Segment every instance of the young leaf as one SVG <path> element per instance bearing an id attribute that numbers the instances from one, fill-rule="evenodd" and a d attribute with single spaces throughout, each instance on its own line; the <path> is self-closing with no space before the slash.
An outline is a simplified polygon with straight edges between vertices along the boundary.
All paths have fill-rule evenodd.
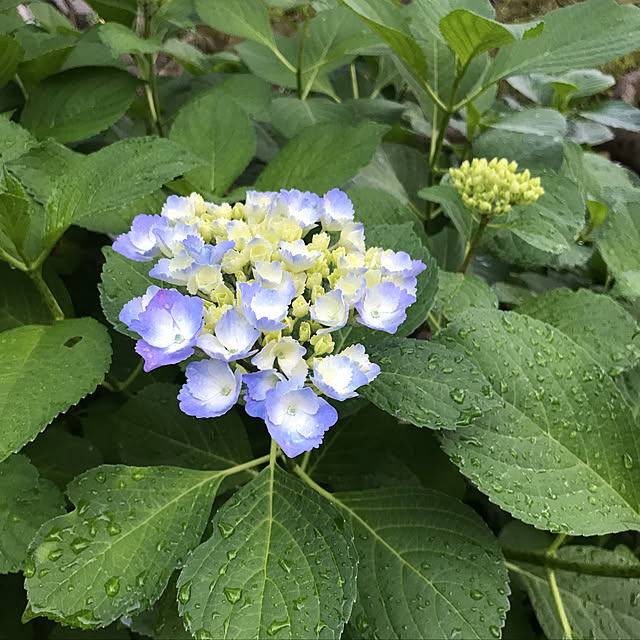
<path id="1" fill-rule="evenodd" d="M 558 589 L 569 624 L 575 637 L 584 638 L 590 637 L 614 640 L 618 638 L 632 638 L 640 636 L 640 621 L 636 612 L 640 588 L 640 579 L 605 577 L 589 575 L 556 569 L 554 573 Z M 539 622 L 548 638 L 561 638 L 564 634 L 553 598 L 546 571 L 543 567 L 519 562 L 512 571 L 523 583 L 530 597 Z M 609 550 L 587 545 L 561 547 L 557 553 L 558 558 L 565 561 L 617 567 L 640 567 L 640 563 L 629 549 L 622 546 Z"/>
<path id="2" fill-rule="evenodd" d="M 188 559 L 178 581 L 179 608 L 192 634 L 207 637 L 266 638 L 277 634 L 289 638 L 339 637 L 350 614 L 356 594 L 356 556 L 351 529 L 330 503 L 300 481 L 274 465 L 264 470 L 230 499 L 214 516 L 212 537 L 198 547 Z"/>
<path id="3" fill-rule="evenodd" d="M 495 392 L 502 396 L 504 406 L 484 414 L 474 425 L 462 431 L 444 433 L 442 446 L 466 476 L 495 503 L 519 519 L 539 528 L 587 536 L 640 528 L 638 485 L 640 447 L 631 410 L 611 379 L 584 348 L 550 325 L 515 313 L 477 309 L 463 314 L 443 332 L 442 339 L 452 353 L 465 354 L 491 380 Z"/>
<path id="4" fill-rule="evenodd" d="M 98 33 L 100 38 L 104 44 L 108 46 L 116 56 L 129 53 L 130 54 L 140 55 L 157 53 L 162 47 L 162 42 L 155 38 L 143 39 L 138 36 L 130 29 L 124 25 L 113 22 L 109 22 L 100 25 Z"/>
<path id="5" fill-rule="evenodd" d="M 50 481 L 40 478 L 37 469 L 31 464 L 26 456 L 18 454 L 10 457 L 0 464 L 0 512 L 4 514 L 0 522 L 0 573 L 15 572 L 23 569 L 27 558 L 27 547 L 42 523 L 65 511 L 64 497 Z"/>
<path id="6" fill-rule="evenodd" d="M 358 595 L 352 618 L 364 638 L 497 638 L 504 623 L 508 603 L 509 583 L 500 547 L 485 523 L 468 507 L 451 497 L 426 489 L 383 489 L 336 495 L 339 507 L 353 528 L 360 561 L 358 569 Z"/>
<path id="7" fill-rule="evenodd" d="M 60 413 L 65 411 L 95 389 L 102 380 L 109 366 L 111 357 L 110 341 L 105 327 L 91 318 L 62 320 L 51 326 L 28 325 L 0 333 L 0 351 L 4 355 L 0 361 L 0 413 L 4 416 L 0 428 L 0 461 L 17 451 L 34 438 Z"/>
<path id="8" fill-rule="evenodd" d="M 202 158 L 202 166 L 189 171 L 184 175 L 196 188 L 220 195 L 224 194 L 233 182 L 248 165 L 256 150 L 256 136 L 251 122 L 247 114 L 237 106 L 236 101 L 215 87 L 212 91 L 201 94 L 184 106 L 177 114 L 170 132 L 170 138 Z"/>
<path id="9" fill-rule="evenodd" d="M 439 288 L 437 297 L 434 303 L 434 313 L 440 314 L 448 320 L 452 320 L 469 308 L 498 308 L 498 298 L 485 282 L 475 276 L 439 271 Z"/>
<path id="10" fill-rule="evenodd" d="M 450 429 L 469 425 L 491 410 L 501 406 L 502 402 L 480 370 L 468 358 L 432 341 L 422 341 L 398 338 L 389 338 L 370 347 L 368 351 L 371 361 L 381 366 L 381 372 L 374 381 L 362 388 L 362 394 L 375 405 L 400 419 L 422 427 Z"/>
<path id="11" fill-rule="evenodd" d="M 205 527 L 216 492 L 224 476 L 224 472 L 198 471 L 169 467 L 130 467 L 102 465 L 76 478 L 68 487 L 68 495 L 76 507 L 74 511 L 51 520 L 43 525 L 34 541 L 30 567 L 25 570 L 31 615 L 44 615 L 67 625 L 88 628 L 103 627 L 120 617 L 146 609 L 160 597 L 172 572 L 198 543 Z"/>
<path id="12" fill-rule="evenodd" d="M 640 338 L 637 334 L 637 322 L 624 308 L 608 296 L 600 295 L 584 289 L 575 292 L 565 288 L 556 288 L 532 299 L 518 308 L 518 312 L 541 320 L 557 328 L 588 351 L 591 355 L 610 376 L 616 376 L 636 365 L 640 356 Z"/>
<path id="13" fill-rule="evenodd" d="M 194 469 L 223 469 L 249 460 L 253 454 L 243 425 L 237 414 L 232 411 L 217 419 L 196 419 L 181 412 L 176 399 L 179 389 L 178 385 L 156 383 L 148 385 L 130 399 L 115 415 L 119 430 L 117 436 L 123 460 L 129 464 L 143 465 L 154 464 L 168 464 Z"/>
<path id="14" fill-rule="evenodd" d="M 295 188 L 312 191 L 322 194 L 334 187 L 342 185 L 369 162 L 388 127 L 370 122 L 364 121 L 356 127 L 335 123 L 319 124 L 304 130 L 287 144 L 269 164 L 257 179 L 256 188 L 260 190 L 285 189 Z M 344 153 L 344 149 L 349 149 L 349 153 Z"/>
<path id="15" fill-rule="evenodd" d="M 106 259 L 101 274 L 101 281 L 98 287 L 100 294 L 100 303 L 106 318 L 116 330 L 123 334 L 136 339 L 139 337 L 136 333 L 130 332 L 118 318 L 120 312 L 125 304 L 135 297 L 142 296 L 150 285 L 160 286 L 160 281 L 151 278 L 148 274 L 152 266 L 149 262 L 136 262 L 128 259 L 116 252 L 110 247 L 103 247 L 103 253 Z"/>
<path id="16" fill-rule="evenodd" d="M 50 136 L 63 143 L 76 141 L 87 138 L 102 131 L 118 120 L 128 109 L 135 96 L 138 80 L 126 72 L 109 67 L 75 68 L 52 76 L 42 82 L 33 90 L 21 115 L 21 123 L 40 140 Z"/>
<path id="17" fill-rule="evenodd" d="M 514 42 L 514 37 L 508 29 L 499 23 L 476 14 L 464 9 L 457 9 L 448 14 L 440 20 L 439 25 L 441 33 L 451 48 L 457 55 L 462 66 L 466 66 L 472 59 L 490 50 Z"/>
<path id="18" fill-rule="evenodd" d="M 20 62 L 24 54 L 24 50 L 18 41 L 8 35 L 0 35 L 0 88 L 5 86 L 11 79 L 15 73 Z"/>

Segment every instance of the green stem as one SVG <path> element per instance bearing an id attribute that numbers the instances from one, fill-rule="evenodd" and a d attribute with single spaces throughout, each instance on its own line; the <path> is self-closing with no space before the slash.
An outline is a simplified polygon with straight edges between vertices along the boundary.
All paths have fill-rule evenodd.
<path id="1" fill-rule="evenodd" d="M 49 309 L 54 320 L 63 320 L 65 316 L 56 299 L 43 277 L 41 268 L 37 268 L 26 272 L 34 283 Z"/>
<path id="2" fill-rule="evenodd" d="M 296 67 L 294 67 L 280 51 L 277 47 L 277 46 L 269 47 L 274 54 L 284 65 L 290 72 L 296 73 Z"/>
<path id="3" fill-rule="evenodd" d="M 300 466 L 300 469 L 305 473 L 310 459 L 311 451 L 306 451 L 303 456 Z"/>
<path id="4" fill-rule="evenodd" d="M 323 488 L 319 485 L 309 476 L 306 473 L 300 466 L 296 465 L 293 470 L 295 474 L 299 476 L 303 481 L 318 493 L 327 499 L 331 502 L 339 506 L 342 506 L 342 502 L 341 502 L 332 494 L 328 491 Z"/>
<path id="5" fill-rule="evenodd" d="M 441 111 L 447 111 L 447 106 L 439 97 L 429 84 L 425 81 L 420 83 L 422 87 L 429 96 L 430 98 L 437 106 Z"/>
<path id="6" fill-rule="evenodd" d="M 475 231 L 468 249 L 466 253 L 464 261 L 460 271 L 462 274 L 466 273 L 472 258 L 476 250 L 480 243 L 483 234 L 489 221 L 489 217 L 485 215 L 482 215 L 479 224 Z"/>
<path id="7" fill-rule="evenodd" d="M 0 257 L 7 262 L 13 267 L 18 269 L 22 271 L 27 271 L 28 269 L 27 265 L 23 262 L 15 258 L 1 248 L 0 249 Z"/>
<path id="8" fill-rule="evenodd" d="M 28 101 L 29 98 L 28 93 L 18 73 L 14 73 L 14 80 L 17 85 L 19 88 L 23 96 L 25 101 Z"/>
<path id="9" fill-rule="evenodd" d="M 114 377 L 108 374 L 105 380 L 102 384 L 105 388 L 112 392 L 119 393 L 125 393 L 127 389 L 143 369 L 144 362 L 141 358 L 136 366 L 125 380 L 121 381 Z"/>
<path id="10" fill-rule="evenodd" d="M 155 128 L 160 136 L 164 136 L 163 128 L 160 117 L 160 104 L 157 86 L 157 77 L 155 71 L 156 54 L 148 54 L 147 58 L 147 62 L 149 66 L 149 79 L 147 99 L 150 100 L 149 104 Z"/>
<path id="11" fill-rule="evenodd" d="M 247 462 L 221 471 L 225 476 L 235 474 L 246 471 L 251 470 L 255 467 L 268 462 L 271 464 L 271 459 L 269 454 L 264 456 L 257 458 Z"/>
<path id="12" fill-rule="evenodd" d="M 304 53 L 304 49 L 308 25 L 308 17 L 303 24 L 299 47 L 296 75 L 298 98 L 305 101 L 307 91 L 305 94 L 302 82 L 302 68 Z"/>
<path id="13" fill-rule="evenodd" d="M 355 64 L 353 61 L 350 65 L 350 74 L 352 87 L 353 99 L 359 99 L 359 90 L 357 76 L 357 72 Z"/>
<path id="14" fill-rule="evenodd" d="M 554 602 L 563 630 L 564 640 L 573 640 L 573 633 L 568 619 L 557 583 L 555 573 L 553 568 L 546 566 L 547 577 Z M 566 534 L 559 534 L 545 552 L 546 558 L 556 558 L 556 552 L 566 539 Z"/>
<path id="15" fill-rule="evenodd" d="M 441 331 L 441 326 L 440 324 L 435 317 L 435 315 L 431 312 L 429 312 L 428 317 L 429 324 L 430 324 L 436 333 L 440 333 Z"/>
<path id="16" fill-rule="evenodd" d="M 278 446 L 275 440 L 271 440 L 270 452 L 267 457 L 269 462 L 269 467 L 274 467 L 278 453 Z"/>

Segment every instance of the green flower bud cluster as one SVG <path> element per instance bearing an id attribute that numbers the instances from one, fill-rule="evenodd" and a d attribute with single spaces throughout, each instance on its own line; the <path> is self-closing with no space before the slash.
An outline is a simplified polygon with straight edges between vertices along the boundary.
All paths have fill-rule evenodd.
<path id="1" fill-rule="evenodd" d="M 483 158 L 474 158 L 471 163 L 464 161 L 458 169 L 452 167 L 449 171 L 456 189 L 461 195 L 465 206 L 483 215 L 490 216 L 498 216 L 509 212 L 512 206 L 530 204 L 536 201 L 545 191 L 540 184 L 540 179 L 531 177 L 529 169 L 517 174 L 518 164 L 514 161 L 510 162 L 506 159 L 493 158 L 490 162 Z"/>

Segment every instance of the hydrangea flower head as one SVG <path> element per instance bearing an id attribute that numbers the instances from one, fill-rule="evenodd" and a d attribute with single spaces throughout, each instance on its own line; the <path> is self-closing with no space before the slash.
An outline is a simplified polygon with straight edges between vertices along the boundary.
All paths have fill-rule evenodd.
<path id="1" fill-rule="evenodd" d="M 242 398 L 248 415 L 264 420 L 268 432 L 290 458 L 320 445 L 325 433 L 337 420 L 337 411 L 323 396 L 339 402 L 355 396 L 380 373 L 380 367 L 370 360 L 363 345 L 354 344 L 335 354 L 334 333 L 344 327 L 362 325 L 393 334 L 406 317 L 406 308 L 415 301 L 417 277 L 426 267 L 405 252 L 366 247 L 365 228 L 354 220 L 353 205 L 345 193 L 335 188 L 322 196 L 293 189 L 276 192 L 247 192 L 245 203 L 214 205 L 195 193 L 188 197 L 170 196 L 159 215 L 138 215 L 130 231 L 117 239 L 113 247 L 131 260 L 153 262 L 149 275 L 161 286 L 151 285 L 145 294 L 125 304 L 119 319 L 140 336 L 135 349 L 145 358 L 145 370 L 195 357 L 186 368 L 186 381 L 178 396 L 181 410 L 191 416 L 212 418 L 225 414 Z"/>

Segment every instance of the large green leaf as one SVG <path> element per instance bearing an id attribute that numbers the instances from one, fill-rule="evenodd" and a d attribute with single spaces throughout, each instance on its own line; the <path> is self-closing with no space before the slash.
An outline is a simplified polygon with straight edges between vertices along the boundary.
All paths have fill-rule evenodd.
<path id="1" fill-rule="evenodd" d="M 101 282 L 98 286 L 101 306 L 106 318 L 116 330 L 125 335 L 138 339 L 138 335 L 129 331 L 123 323 L 118 318 L 120 312 L 125 304 L 135 297 L 142 296 L 150 285 L 159 286 L 159 282 L 148 275 L 153 263 L 132 261 L 116 252 L 110 247 L 106 247 L 102 250 L 106 260 L 102 270 Z"/>
<path id="2" fill-rule="evenodd" d="M 441 33 L 451 48 L 457 55 L 462 65 L 466 65 L 474 58 L 490 50 L 513 42 L 514 36 L 505 26 L 465 9 L 457 9 L 444 16 L 439 23 Z"/>
<path id="3" fill-rule="evenodd" d="M 556 327 L 587 350 L 592 356 L 612 377 L 636 365 L 640 356 L 640 338 L 636 321 L 624 308 L 608 296 L 600 295 L 584 289 L 575 292 L 565 288 L 556 288 L 532 299 L 518 308 L 518 312 L 541 320 Z"/>
<path id="4" fill-rule="evenodd" d="M 102 131 L 114 123 L 126 112 L 134 98 L 138 81 L 128 73 L 109 67 L 74 68 L 60 73 L 43 81 L 33 90 L 21 115 L 21 123 L 40 140 L 50 136 L 61 142 L 71 142 L 89 137 Z"/>
<path id="5" fill-rule="evenodd" d="M 168 464 L 194 469 L 221 469 L 248 461 L 252 455 L 250 445 L 243 425 L 237 414 L 232 411 L 217 419 L 197 419 L 180 412 L 177 401 L 178 385 L 156 383 L 148 385 L 130 399 L 115 416 L 118 427 L 117 437 L 124 462 L 137 465 L 156 464 Z"/>
<path id="6" fill-rule="evenodd" d="M 0 573 L 15 572 L 23 569 L 27 558 L 27 547 L 42 523 L 65 511 L 64 497 L 51 482 L 40 478 L 37 469 L 31 464 L 26 456 L 15 455 L 0 463 L 0 539 Z"/>
<path id="7" fill-rule="evenodd" d="M 486 283 L 475 276 L 439 271 L 439 290 L 434 305 L 434 313 L 441 315 L 448 320 L 452 320 L 469 308 L 498 308 L 498 300 L 497 296 Z"/>
<path id="8" fill-rule="evenodd" d="M 18 124 L 9 119 L 6 115 L 0 115 L 0 163 L 6 163 L 19 157 L 26 152 L 29 148 L 37 143 L 34 137 L 25 129 Z"/>
<path id="9" fill-rule="evenodd" d="M 474 425 L 463 431 L 443 434 L 443 447 L 462 471 L 494 502 L 519 519 L 540 528 L 582 535 L 591 535 L 640 528 L 639 500 L 640 444 L 631 410 L 611 379 L 584 348 L 550 325 L 515 313 L 475 309 L 462 315 L 444 331 L 442 341 L 452 353 L 466 354 L 491 382 L 495 392 L 501 395 L 505 405 L 482 415 Z"/>
<path id="10" fill-rule="evenodd" d="M 91 218 L 98 218 L 160 188 L 162 185 L 201 163 L 200 159 L 170 140 L 150 137 L 123 139 L 86 157 L 81 166 L 69 174 L 62 176 L 53 191 L 47 206 L 47 240 L 52 243 L 71 223 L 92 226 Z"/>
<path id="11" fill-rule="evenodd" d="M 8 83 L 15 73 L 20 62 L 24 54 L 24 50 L 18 41 L 7 35 L 0 35 L 0 88 Z"/>
<path id="12" fill-rule="evenodd" d="M 407 11 L 393 3 L 382 0 L 344 0 L 344 4 L 355 13 L 376 33 L 391 47 L 394 52 L 421 82 L 426 82 L 428 75 L 428 66 L 424 53 L 413 37 L 407 23 Z"/>
<path id="13" fill-rule="evenodd" d="M 601 227 L 600 235 L 597 240 L 597 246 L 611 273 L 616 277 L 628 271 L 640 271 L 640 254 L 638 250 L 640 243 L 640 204 L 636 201 L 631 201 L 627 203 L 619 203 L 610 211 Z"/>
<path id="14" fill-rule="evenodd" d="M 547 13 L 544 18 L 544 32 L 537 38 L 517 41 L 502 48 L 493 61 L 484 82 L 494 82 L 506 76 L 524 73 L 537 72 L 547 73 L 592 67 L 630 52 L 636 48 L 640 34 L 640 9 L 632 6 L 621 6 L 614 0 L 591 0 Z"/>
<path id="15" fill-rule="evenodd" d="M 76 478 L 68 487 L 68 495 L 76 507 L 72 512 L 55 518 L 44 524 L 34 541 L 30 565 L 26 569 L 30 616 L 43 615 L 73 626 L 88 628 L 105 626 L 118 618 L 147 608 L 160 597 L 173 570 L 184 562 L 190 552 L 199 542 L 224 471 L 199 471 L 170 467 L 131 467 L 102 465 Z"/>
<path id="16" fill-rule="evenodd" d="M 256 150 L 256 137 L 250 118 L 243 110 L 239 109 L 235 100 L 215 88 L 186 104 L 177 114 L 170 132 L 170 138 L 202 158 L 202 166 L 187 172 L 185 177 L 197 188 L 220 195 L 224 193 L 250 162 Z"/>
<path id="17" fill-rule="evenodd" d="M 0 266 L 0 279 L 4 285 L 0 288 L 0 331 L 30 324 L 44 324 L 51 321 L 51 314 L 44 304 L 38 290 L 26 274 L 2 262 Z"/>
<path id="18" fill-rule="evenodd" d="M 619 638 L 635 638 L 640 636 L 640 619 L 637 614 L 637 610 L 640 588 L 640 579 L 601 577 L 556 569 L 554 573 L 558 589 L 569 624 L 575 638 L 597 638 L 615 640 Z M 529 595 L 539 622 L 548 638 L 563 638 L 564 633 L 553 598 L 546 571 L 543 567 L 525 563 L 517 563 L 512 570 L 523 583 Z M 629 549 L 621 546 L 613 550 L 586 545 L 562 547 L 557 553 L 558 558 L 565 561 L 617 567 L 638 567 L 640 563 Z"/>
<path id="19" fill-rule="evenodd" d="M 110 364 L 111 352 L 109 337 L 105 327 L 91 318 L 62 320 L 51 326 L 30 325 L 16 328 L 0 333 L 0 352 L 4 355 L 0 361 L 0 412 L 3 418 L 0 428 L 0 461 L 32 440 L 60 413 L 65 411 L 95 389 L 102 380 Z"/>
<path id="20" fill-rule="evenodd" d="M 368 348 L 370 359 L 381 367 L 381 373 L 368 385 L 362 389 L 362 394 L 375 405 L 400 419 L 415 425 L 432 428 L 453 429 L 471 424 L 491 410 L 501 406 L 502 402 L 480 370 L 468 358 L 438 343 L 398 338 L 390 338 Z"/>
<path id="21" fill-rule="evenodd" d="M 636 132 L 640 131 L 640 109 L 637 108 L 623 101 L 614 101 L 612 100 L 599 103 L 589 108 L 579 112 L 582 117 L 604 125 Z"/>
<path id="22" fill-rule="evenodd" d="M 321 194 L 343 184 L 369 162 L 380 142 L 382 136 L 387 130 L 386 126 L 364 121 L 356 127 L 334 123 L 321 124 L 307 128 L 289 142 L 261 173 L 256 183 L 256 187 L 261 190 L 273 190 L 294 188 L 313 191 Z"/>
<path id="23" fill-rule="evenodd" d="M 350 614 L 356 595 L 356 556 L 351 529 L 331 504 L 297 479 L 273 465 L 263 471 L 242 489 L 215 514 L 212 537 L 197 548 L 187 561 L 178 581 L 179 608 L 191 632 L 202 637 L 225 638 L 260 638 L 274 636 L 293 639 L 339 637 Z"/>
<path id="24" fill-rule="evenodd" d="M 123 54 L 135 54 L 140 55 L 157 53 L 162 47 L 162 42 L 156 38 L 143 39 L 138 36 L 132 30 L 125 26 L 114 22 L 109 22 L 100 25 L 98 33 L 101 41 L 111 49 L 114 55 L 119 56 Z"/>
<path id="25" fill-rule="evenodd" d="M 358 569 L 358 598 L 354 606 L 353 619 L 363 638 L 499 638 L 508 607 L 509 584 L 500 547 L 485 523 L 468 507 L 449 496 L 424 488 L 375 490 L 336 495 L 337 503 L 353 528 L 360 561 Z"/>

